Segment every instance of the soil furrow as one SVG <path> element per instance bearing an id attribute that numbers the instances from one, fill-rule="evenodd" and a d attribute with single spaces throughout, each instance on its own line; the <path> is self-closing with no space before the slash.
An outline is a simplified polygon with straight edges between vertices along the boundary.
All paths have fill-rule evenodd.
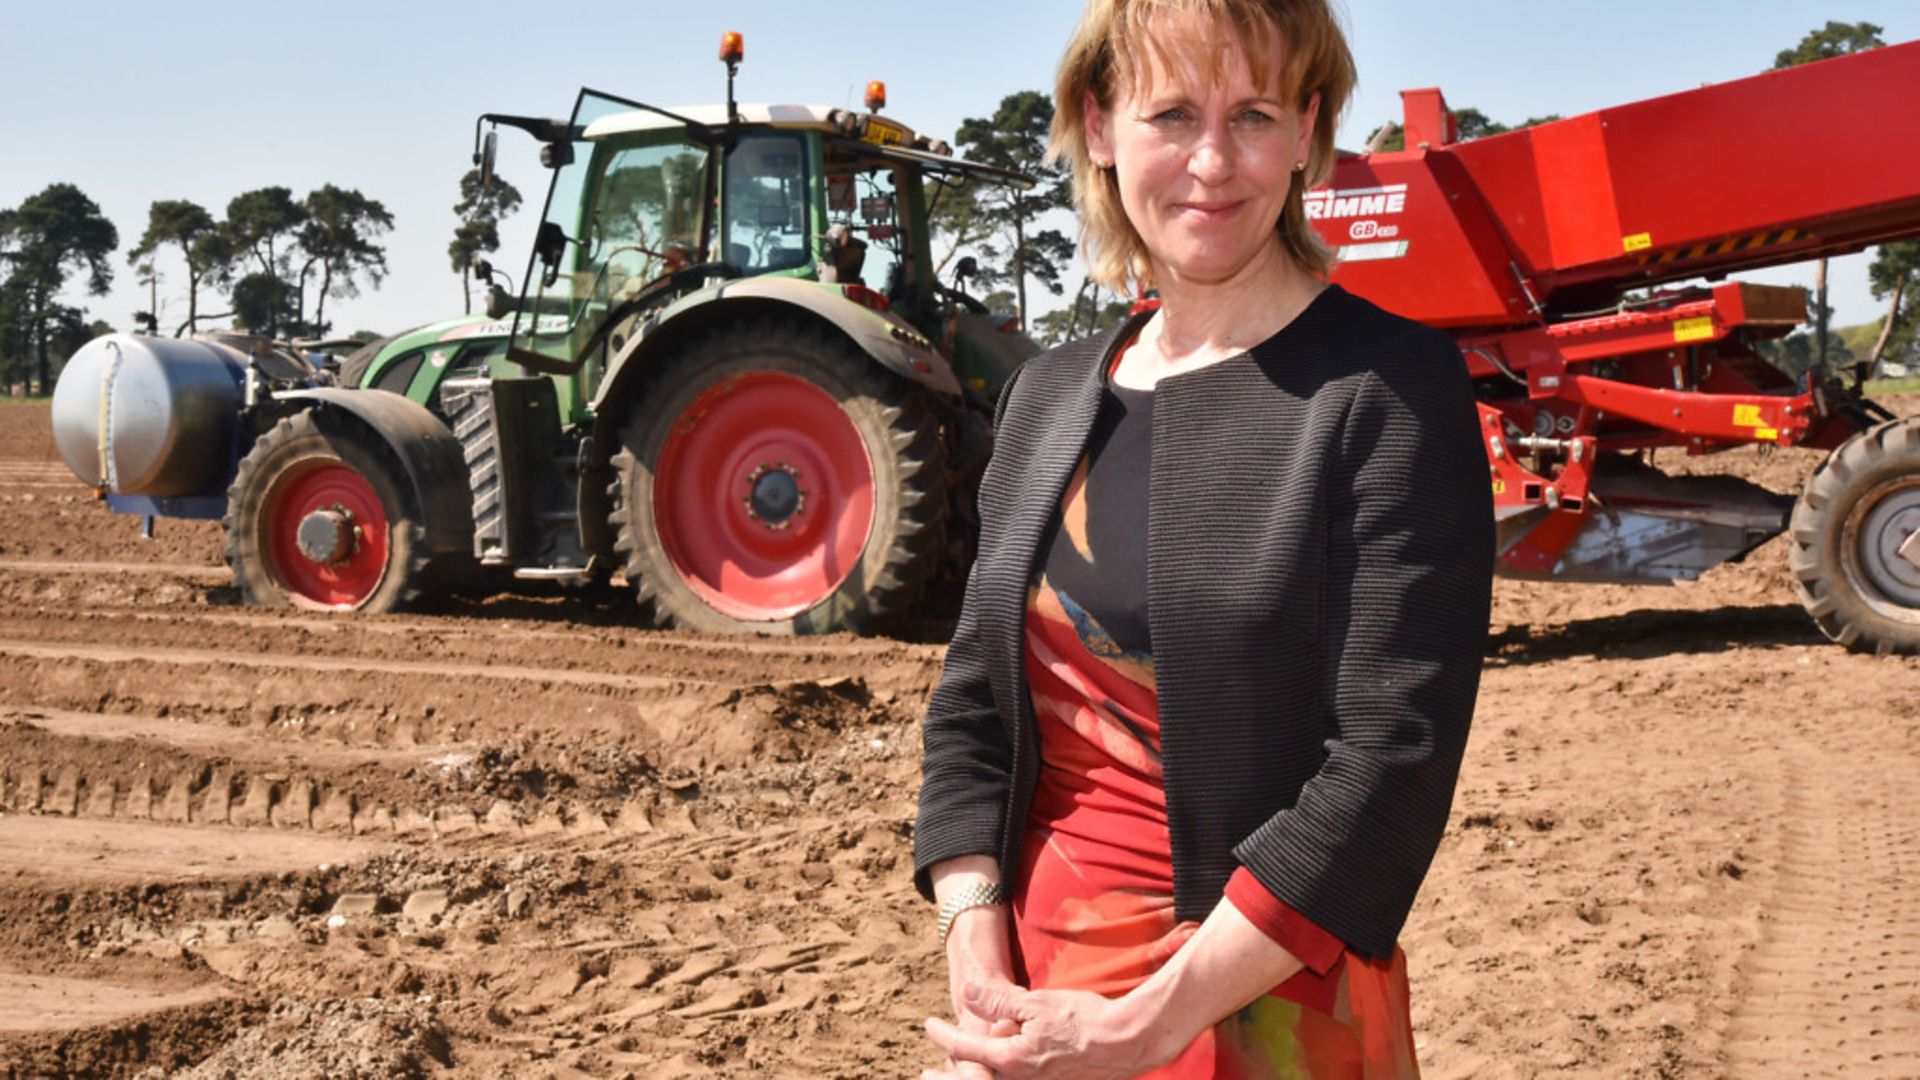
<path id="1" fill-rule="evenodd" d="M 100 980 L 74 979 L 0 971 L 0 1033 L 44 1030 L 48 1028 L 76 1028 L 104 1024 L 163 1009 L 199 1005 L 231 996 L 231 989 L 216 983 L 181 991 L 169 992 L 121 986 Z"/>
<path id="2" fill-rule="evenodd" d="M 267 762 L 296 760 L 310 767 L 351 768 L 361 765 L 417 761 L 475 750 L 475 743 L 416 744 L 400 749 L 367 748 L 333 744 L 314 739 L 288 740 L 258 731 L 223 725 L 208 725 L 175 718 L 0 707 L 0 734 L 9 730 L 8 721 L 18 722 L 19 730 L 35 729 L 60 737 L 91 740 L 108 744 L 143 744 L 229 758 Z"/>
<path id="3" fill-rule="evenodd" d="M 64 562 L 48 560 L 0 559 L 0 575 L 28 574 L 82 576 L 141 575 L 166 575 L 199 582 L 224 582 L 231 579 L 231 572 L 225 566 L 182 563 L 97 562 Z"/>
<path id="4" fill-rule="evenodd" d="M 186 824 L 307 829 L 349 834 L 422 832 L 436 835 L 605 832 L 649 828 L 654 796 L 642 794 L 649 772 L 644 765 L 612 774 L 594 764 L 560 772 L 483 747 L 440 747 L 377 751 L 285 742 L 244 731 L 121 717 L 58 713 L 0 722 L 0 810 Z"/>
<path id="5" fill-rule="evenodd" d="M 457 680 L 497 680 L 536 684 L 610 688 L 675 694 L 720 686 L 706 680 L 499 665 L 454 665 L 439 661 L 410 661 L 359 657 L 343 658 L 281 655 L 245 656 L 228 651 L 159 647 L 142 648 L 72 644 L 49 645 L 26 641 L 0 639 L 0 656 L 28 657 L 45 660 L 78 660 L 116 664 L 137 663 L 177 667 L 233 667 L 274 671 L 401 675 Z"/>
<path id="6" fill-rule="evenodd" d="M 110 881 L 173 883 L 206 879 L 308 870 L 321 863 L 336 865 L 390 851 L 389 843 L 369 838 L 346 838 L 307 833 L 270 833 L 228 829 L 183 828 L 177 825 L 131 821 L 105 821 L 45 815 L 7 814 L 0 832 L 0 877 L 58 882 L 75 879 L 91 883 Z"/>
<path id="7" fill-rule="evenodd" d="M 370 657 L 366 669 L 376 674 L 398 663 L 431 663 L 435 671 L 458 674 L 479 665 L 508 678 L 549 678 L 554 671 L 581 675 L 597 667 L 623 685 L 627 678 L 693 686 L 748 685 L 861 677 L 874 692 L 917 706 L 938 676 L 938 658 L 917 647 L 842 652 L 829 646 L 802 652 L 761 653 L 741 648 L 692 649 L 656 633 L 600 629 L 565 632 L 517 622 L 494 623 L 415 616 L 378 618 L 277 615 L 242 609 L 202 608 L 191 611 L 94 611 L 78 614 L 56 611 L 0 617 L 0 640 L 27 641 L 46 648 L 66 642 L 97 649 L 121 646 L 145 654 L 156 641 L 179 635 L 161 632 L 192 624 L 201 651 L 228 656 L 297 655 L 314 661 Z"/>

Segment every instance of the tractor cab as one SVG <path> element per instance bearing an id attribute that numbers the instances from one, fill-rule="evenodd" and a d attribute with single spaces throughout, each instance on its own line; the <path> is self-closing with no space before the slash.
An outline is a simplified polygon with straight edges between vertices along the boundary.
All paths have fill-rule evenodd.
<path id="1" fill-rule="evenodd" d="M 567 122 L 488 114 L 480 122 L 521 128 L 542 141 L 541 160 L 554 172 L 517 301 L 495 287 L 489 312 L 514 323 L 507 356 L 528 372 L 559 376 L 563 410 L 571 422 L 587 421 L 621 352 L 689 303 L 725 298 L 731 281 L 786 279 L 820 295 L 787 299 L 824 314 L 858 340 L 870 336 L 958 342 L 953 355 L 921 361 L 954 368 L 954 383 L 995 394 L 1013 365 L 1038 348 L 1004 318 L 988 322 L 983 311 L 935 282 L 926 192 L 965 183 L 1031 184 L 1022 174 L 953 158 L 951 148 L 877 112 L 885 106 L 885 87 L 868 86 L 866 113 L 819 106 L 734 104 L 665 109 L 586 88 Z M 476 153 L 484 177 L 491 177 L 494 141 L 489 130 Z M 972 320 L 957 334 L 951 325 L 963 315 Z M 1009 341 L 975 340 L 996 333 Z"/>
<path id="2" fill-rule="evenodd" d="M 974 540 L 973 493 L 990 447 L 991 403 L 1016 366 L 1040 349 L 1014 321 L 935 281 L 928 202 L 960 184 L 1031 185 L 1023 174 L 953 158 L 951 148 L 885 116 L 885 86 L 869 84 L 863 111 L 794 104 L 737 104 L 731 83 L 744 49 L 731 33 L 720 50 L 730 76 L 725 104 L 671 109 L 584 89 L 566 121 L 488 113 L 476 128 L 476 163 L 489 183 L 499 125 L 532 134 L 552 178 L 517 297 L 493 284 L 487 314 L 510 327 L 503 350 L 480 374 L 439 384 L 441 410 L 468 460 L 476 563 L 527 578 L 591 581 L 622 574 L 658 622 L 712 630 L 784 633 L 877 627 L 962 583 Z"/>

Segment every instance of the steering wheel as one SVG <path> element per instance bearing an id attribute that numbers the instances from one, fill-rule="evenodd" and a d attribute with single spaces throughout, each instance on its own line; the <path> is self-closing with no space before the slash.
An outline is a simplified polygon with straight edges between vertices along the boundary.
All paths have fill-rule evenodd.
<path id="1" fill-rule="evenodd" d="M 935 283 L 934 290 L 937 295 L 955 302 L 959 304 L 971 313 L 984 315 L 990 314 L 989 310 L 981 301 L 962 291 L 940 284 Z"/>
<path id="2" fill-rule="evenodd" d="M 656 250 L 637 244 L 622 244 L 614 247 L 609 250 L 603 265 L 609 265 L 615 257 L 623 253 L 632 252 L 638 253 L 660 261 L 664 264 L 671 264 L 675 257 L 670 251 L 665 252 Z"/>

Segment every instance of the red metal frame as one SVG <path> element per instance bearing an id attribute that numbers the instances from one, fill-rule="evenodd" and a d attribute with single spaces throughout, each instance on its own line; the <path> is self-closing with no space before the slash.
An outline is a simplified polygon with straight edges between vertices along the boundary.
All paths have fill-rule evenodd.
<path id="1" fill-rule="evenodd" d="M 1920 235 L 1920 143 L 1888 132 L 1886 104 L 1920 100 L 1920 41 L 1637 102 L 1462 144 L 1438 89 L 1404 91 L 1406 150 L 1342 157 L 1329 184 L 1308 195 L 1308 216 L 1341 259 L 1333 280 L 1390 310 L 1454 332 L 1483 391 L 1482 422 L 1499 516 L 1527 514 L 1534 523 L 1502 556 L 1509 570 L 1547 574 L 1582 528 L 1592 472 L 1604 452 L 1678 445 L 1696 453 L 1752 444 L 1838 446 L 1856 422 L 1833 406 L 1847 395 L 1834 384 L 1797 383 L 1757 357 L 1751 343 L 1788 333 L 1807 317 L 1803 291 L 1736 283 L 1644 295 L 1637 292 L 1667 283 L 1855 251 L 1878 242 Z"/>
<path id="2" fill-rule="evenodd" d="M 1402 196 L 1394 210 L 1350 204 L 1318 220 L 1324 239 L 1337 248 L 1380 241 L 1408 241 L 1403 255 L 1346 262 L 1336 276 L 1345 287 L 1431 325 L 1493 327 L 1535 322 L 1560 294 L 1588 287 L 1614 291 L 1852 252 L 1883 241 L 1913 235 L 1920 215 L 1920 143 L 1888 129 L 1889 110 L 1920 98 L 1920 42 L 1912 42 L 1625 105 L 1465 143 L 1455 143 L 1439 90 L 1405 91 L 1407 150 L 1346 157 L 1311 203 L 1377 189 Z"/>

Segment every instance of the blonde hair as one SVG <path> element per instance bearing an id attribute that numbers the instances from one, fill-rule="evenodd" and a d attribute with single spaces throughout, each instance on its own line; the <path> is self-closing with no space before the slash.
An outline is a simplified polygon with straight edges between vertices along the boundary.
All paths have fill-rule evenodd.
<path id="1" fill-rule="evenodd" d="M 1227 49 L 1238 48 L 1257 82 L 1278 70 L 1281 92 L 1302 111 L 1317 93 L 1320 105 L 1305 170 L 1294 173 L 1277 230 L 1285 252 L 1301 267 L 1322 277 L 1331 270 L 1334 258 L 1306 218 L 1303 194 L 1331 176 L 1335 130 L 1357 79 L 1351 54 L 1328 0 L 1090 0 L 1062 60 L 1056 82 L 1049 160 L 1069 165 L 1089 276 L 1123 295 L 1134 283 L 1146 289 L 1155 285 L 1145 244 L 1124 211 L 1114 172 L 1094 167 L 1086 139 L 1086 99 L 1090 94 L 1110 115 L 1121 92 L 1136 89 L 1156 58 L 1169 70 L 1177 70 L 1164 27 L 1154 26 L 1168 15 L 1194 15 L 1213 30 L 1210 41 L 1181 43 L 1202 45 L 1201 72 L 1216 79 Z"/>

